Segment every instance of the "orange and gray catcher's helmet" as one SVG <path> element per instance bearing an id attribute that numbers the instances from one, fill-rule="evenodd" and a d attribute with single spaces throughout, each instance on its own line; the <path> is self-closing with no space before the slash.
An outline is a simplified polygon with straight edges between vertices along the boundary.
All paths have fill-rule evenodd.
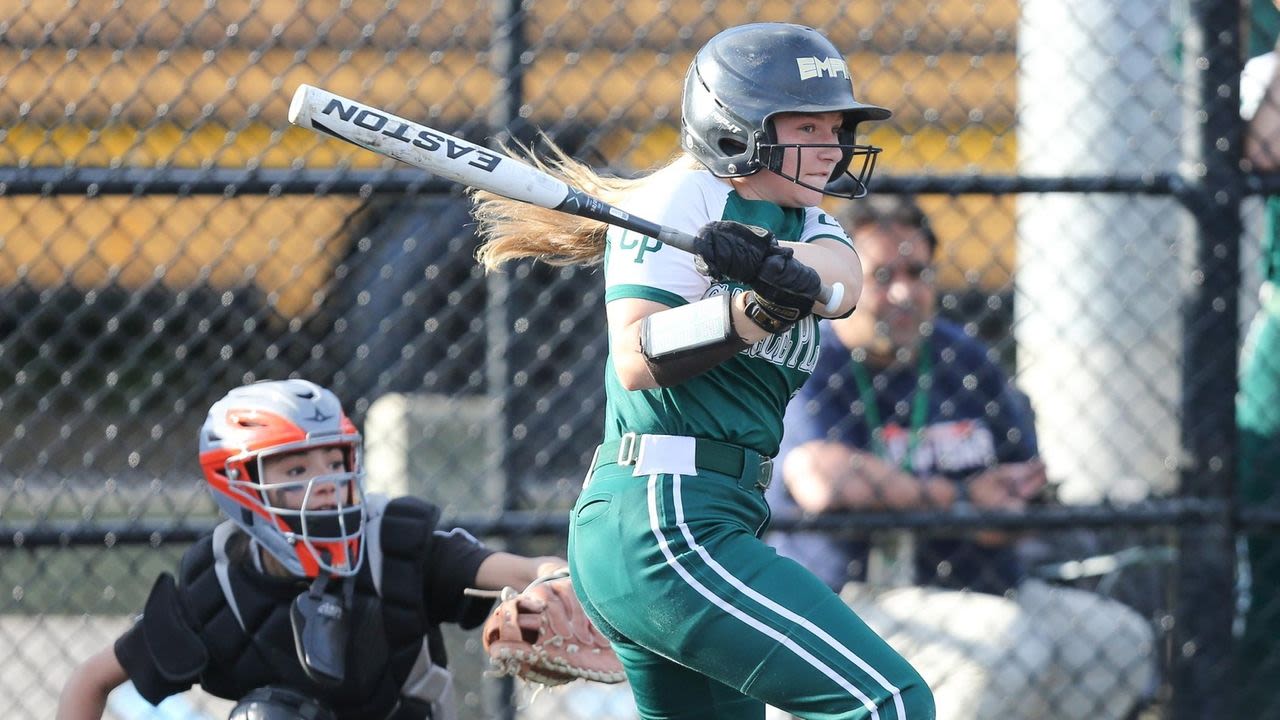
<path id="1" fill-rule="evenodd" d="M 210 490 L 220 510 L 296 576 L 313 578 L 325 573 L 335 576 L 352 576 L 359 571 L 363 558 L 362 538 L 365 516 L 361 436 L 332 392 L 306 380 L 262 381 L 232 390 L 210 408 L 199 437 L 200 463 Z M 340 449 L 345 459 L 344 471 L 270 485 L 264 484 L 264 461 L 283 454 L 330 447 Z M 312 494 L 326 485 L 335 488 L 333 504 L 307 510 Z M 298 507 L 290 507 L 277 500 L 286 490 L 303 499 Z"/>

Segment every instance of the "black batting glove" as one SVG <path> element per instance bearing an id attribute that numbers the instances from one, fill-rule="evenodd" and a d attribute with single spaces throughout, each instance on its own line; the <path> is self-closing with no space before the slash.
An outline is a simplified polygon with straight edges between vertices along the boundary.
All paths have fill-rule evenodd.
<path id="1" fill-rule="evenodd" d="M 811 314 L 814 302 L 821 287 L 821 280 L 814 270 L 795 259 L 791 248 L 774 247 L 761 264 L 756 280 L 750 283 L 755 296 L 747 305 L 747 314 L 756 324 L 772 333 L 784 332 L 801 319 Z"/>
<path id="2" fill-rule="evenodd" d="M 695 237 L 694 247 L 710 275 L 715 278 L 724 279 L 750 284 L 758 277 L 762 264 L 772 250 L 778 247 L 776 237 L 766 229 L 730 221 L 713 221 L 703 226 Z"/>

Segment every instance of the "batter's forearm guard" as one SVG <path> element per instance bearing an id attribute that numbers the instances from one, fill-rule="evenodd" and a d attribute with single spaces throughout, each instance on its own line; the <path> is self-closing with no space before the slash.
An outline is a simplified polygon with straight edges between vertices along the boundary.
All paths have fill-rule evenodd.
<path id="1" fill-rule="evenodd" d="M 655 382 L 662 387 L 671 387 L 679 384 L 717 366 L 748 347 L 750 343 L 738 335 L 732 324 L 732 294 L 725 293 L 687 305 L 654 313 L 641 320 L 639 331 L 640 351 Z"/>

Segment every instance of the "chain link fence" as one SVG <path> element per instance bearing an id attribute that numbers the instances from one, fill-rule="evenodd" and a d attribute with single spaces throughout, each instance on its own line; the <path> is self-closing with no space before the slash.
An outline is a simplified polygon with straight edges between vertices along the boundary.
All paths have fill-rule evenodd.
<path id="1" fill-rule="evenodd" d="M 878 3 L 782 1 L 625 3 L 606 0 L 495 0 L 491 3 L 19 0 L 0 9 L 0 626 L 0 708 L 7 718 L 50 718 L 71 667 L 114 639 L 141 607 L 155 574 L 175 568 L 184 546 L 217 521 L 195 463 L 196 432 L 208 406 L 232 387 L 261 378 L 305 377 L 333 388 L 365 433 L 373 489 L 428 497 L 453 521 L 517 551 L 563 553 L 564 520 L 601 432 L 605 349 L 602 275 L 523 263 L 488 277 L 475 267 L 467 203 L 459 188 L 289 125 L 284 117 L 294 87 L 310 83 L 477 141 L 554 139 L 575 156 L 621 175 L 661 165 L 677 145 L 681 80 L 695 50 L 723 27 L 751 21 L 793 21 L 821 28 L 847 55 L 858 98 L 894 109 L 892 120 L 861 128 L 884 151 L 872 192 L 917 195 L 940 240 L 935 262 L 940 314 L 983 343 L 1029 398 L 1056 499 L 1022 513 L 878 513 L 817 517 L 780 513 L 774 525 L 867 540 L 940 538 L 982 528 L 1016 532 L 1033 579 L 1005 595 L 949 594 L 930 585 L 850 586 L 847 599 L 920 666 L 937 690 L 944 717 L 1205 717 L 1280 659 L 1232 670 L 1231 647 L 1246 606 L 1279 602 L 1250 592 L 1250 566 L 1235 572 L 1237 534 L 1276 540 L 1278 496 L 1240 508 L 1233 499 L 1235 362 L 1244 327 L 1257 308 L 1260 195 L 1280 185 L 1240 170 L 1236 81 L 1244 56 L 1243 14 L 1233 3 L 1018 0 L 888 0 Z M 475 634 L 449 633 L 463 717 L 634 717 L 626 691 L 582 687 L 539 694 L 484 680 Z M 111 696 L 110 717 L 224 717 L 230 705 L 192 691 L 153 710 L 126 687 Z"/>

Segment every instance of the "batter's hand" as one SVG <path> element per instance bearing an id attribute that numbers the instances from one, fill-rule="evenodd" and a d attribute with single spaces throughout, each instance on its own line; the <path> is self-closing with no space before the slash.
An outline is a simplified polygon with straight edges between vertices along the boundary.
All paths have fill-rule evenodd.
<path id="1" fill-rule="evenodd" d="M 755 281 L 770 250 L 777 246 L 777 241 L 773 234 L 766 229 L 731 221 L 713 221 L 703 226 L 695 237 L 694 248 L 712 277 L 750 284 Z"/>
<path id="2" fill-rule="evenodd" d="M 756 280 L 749 283 L 760 299 L 775 308 L 785 308 L 785 313 L 791 323 L 810 315 L 821 285 L 821 280 L 816 271 L 795 259 L 792 248 L 778 246 L 772 248 L 762 263 Z"/>

